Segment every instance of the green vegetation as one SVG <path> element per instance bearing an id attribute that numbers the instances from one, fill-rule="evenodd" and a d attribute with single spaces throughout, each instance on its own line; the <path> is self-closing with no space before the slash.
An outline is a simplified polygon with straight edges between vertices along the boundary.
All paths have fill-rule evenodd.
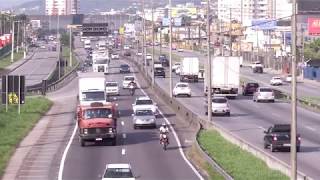
<path id="1" fill-rule="evenodd" d="M 11 54 L 8 54 L 8 55 L 1 59 L 0 60 L 0 72 L 3 68 L 4 69 L 7 67 L 12 64 L 11 61 Z M 20 53 L 14 53 L 14 62 L 18 61 L 19 60 L 23 57 L 23 52 L 21 51 L 18 52 Z"/>
<path id="2" fill-rule="evenodd" d="M 62 49 L 62 55 L 63 59 L 67 61 L 69 63 L 70 61 L 70 53 L 69 55 L 70 47 L 68 46 L 63 46 Z M 78 63 L 78 62 L 73 52 L 72 65 L 72 67 L 68 66 L 70 65 L 68 64 L 67 71 L 68 72 L 74 68 Z"/>
<path id="3" fill-rule="evenodd" d="M 316 59 L 320 60 L 320 39 L 318 39 L 314 40 L 314 41 L 307 44 L 305 44 L 304 53 L 304 55 L 306 59 Z"/>
<path id="4" fill-rule="evenodd" d="M 266 164 L 266 163 L 261 160 L 257 158 L 253 155 L 237 146 L 225 140 L 217 131 L 213 130 L 206 130 L 201 132 L 198 138 L 199 143 L 216 162 L 221 165 L 221 167 L 233 177 L 237 180 L 257 180 L 255 179 L 263 180 L 288 180 L 289 178 L 280 172 L 275 170 L 271 170 Z"/>
<path id="5" fill-rule="evenodd" d="M 0 167 L 0 178 L 3 174 L 8 161 L 13 153 L 14 153 L 15 149 L 20 142 L 28 133 L 31 130 L 41 117 L 43 115 L 51 108 L 52 102 L 47 99 L 43 97 L 26 97 L 26 104 L 21 106 L 21 112 L 20 116 L 17 112 L 17 107 L 13 106 L 9 106 L 8 112 L 5 112 L 4 106 L 0 106 Z"/>
<path id="6" fill-rule="evenodd" d="M 188 156 L 197 167 L 197 168 L 203 170 L 201 171 L 205 171 L 201 173 L 206 174 L 206 176 L 211 180 L 224 180 L 224 177 L 217 172 L 205 159 L 203 159 L 200 153 L 194 144 L 189 151 L 187 153 Z"/>
<path id="7" fill-rule="evenodd" d="M 320 97 L 302 97 L 301 99 L 311 103 L 318 104 L 320 104 Z"/>

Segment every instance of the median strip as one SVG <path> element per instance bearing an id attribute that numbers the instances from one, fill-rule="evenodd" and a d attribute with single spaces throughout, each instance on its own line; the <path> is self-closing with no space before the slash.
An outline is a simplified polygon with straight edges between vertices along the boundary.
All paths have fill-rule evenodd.
<path id="1" fill-rule="evenodd" d="M 260 179 L 268 179 L 272 180 L 274 179 L 281 180 L 285 180 L 290 179 L 279 171 L 269 169 L 267 164 L 253 155 L 237 146 L 225 140 L 217 131 L 209 129 L 211 130 L 202 130 L 199 134 L 198 141 L 201 146 L 209 156 L 213 159 L 220 165 L 235 179 L 253 180 Z"/>
<path id="2" fill-rule="evenodd" d="M 0 178 L 3 174 L 6 166 L 12 154 L 14 153 L 15 149 L 23 139 L 46 112 L 51 108 L 52 102 L 47 99 L 43 97 L 26 97 L 26 104 L 21 106 L 21 112 L 20 116 L 17 112 L 17 107 L 13 106 L 9 106 L 8 112 L 4 112 L 6 111 L 3 105 L 0 109 L 0 167 Z"/>

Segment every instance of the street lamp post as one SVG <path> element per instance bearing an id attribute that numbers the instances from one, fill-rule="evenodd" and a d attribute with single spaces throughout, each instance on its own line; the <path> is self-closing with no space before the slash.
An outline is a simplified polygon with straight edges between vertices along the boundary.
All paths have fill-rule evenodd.
<path id="1" fill-rule="evenodd" d="M 154 67 L 154 57 L 155 59 L 154 50 L 155 50 L 154 47 L 155 40 L 154 29 L 154 7 L 153 0 L 151 1 L 152 7 L 151 6 L 152 12 L 152 87 L 154 88 L 155 81 L 154 70 L 155 70 Z"/>
<path id="2" fill-rule="evenodd" d="M 15 34 L 15 22 L 16 21 L 12 20 L 12 33 L 11 38 L 12 36 L 12 41 L 11 46 L 12 44 L 11 53 L 11 63 L 15 62 L 14 61 L 14 48 Z"/>
<path id="3" fill-rule="evenodd" d="M 207 80 L 207 89 L 208 111 L 207 109 L 208 115 L 208 121 L 210 122 L 212 118 L 212 97 L 211 88 L 212 90 L 211 83 L 211 60 L 210 43 L 210 15 L 209 17 L 210 11 L 210 0 L 207 0 L 207 35 Z"/>
<path id="4" fill-rule="evenodd" d="M 170 48 L 169 51 L 169 79 L 170 83 L 169 84 L 170 98 L 174 97 L 173 96 L 172 92 L 173 88 L 172 71 L 172 33 L 173 35 L 172 28 L 172 0 L 169 0 L 169 32 L 170 30 L 169 39 L 169 45 L 170 43 L 169 48 Z"/>

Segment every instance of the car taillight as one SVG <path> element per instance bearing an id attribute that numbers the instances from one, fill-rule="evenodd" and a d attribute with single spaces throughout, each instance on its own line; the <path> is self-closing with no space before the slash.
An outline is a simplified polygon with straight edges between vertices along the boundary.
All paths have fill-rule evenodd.
<path id="1" fill-rule="evenodd" d="M 273 141 L 277 141 L 277 137 L 275 135 L 273 138 Z"/>

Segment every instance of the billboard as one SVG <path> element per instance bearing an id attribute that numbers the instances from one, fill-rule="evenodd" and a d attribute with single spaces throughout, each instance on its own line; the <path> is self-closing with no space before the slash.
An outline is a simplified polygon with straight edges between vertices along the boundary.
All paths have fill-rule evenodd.
<path id="1" fill-rule="evenodd" d="M 2 104 L 24 104 L 25 102 L 25 76 L 10 75 L 8 76 L 2 76 Z"/>
<path id="2" fill-rule="evenodd" d="M 255 30 L 272 30 L 276 29 L 276 26 L 277 24 L 275 20 L 261 19 L 253 19 L 251 25 L 252 25 L 252 29 Z"/>
<path id="3" fill-rule="evenodd" d="M 314 36 L 320 36 L 320 18 L 308 18 L 308 34 Z"/>

